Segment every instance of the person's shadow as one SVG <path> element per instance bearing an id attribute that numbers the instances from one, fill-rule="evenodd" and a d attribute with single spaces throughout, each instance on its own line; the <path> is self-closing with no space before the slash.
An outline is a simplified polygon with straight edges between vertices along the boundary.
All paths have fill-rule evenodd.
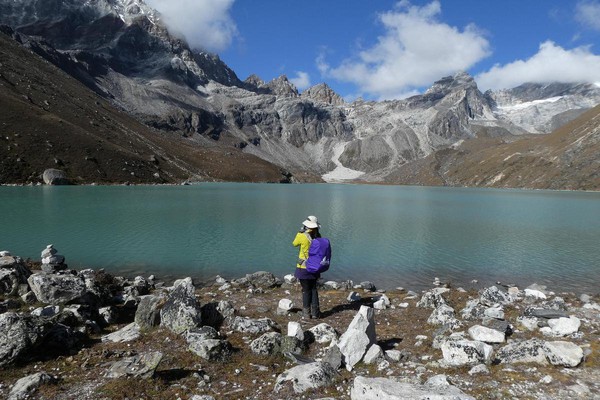
<path id="1" fill-rule="evenodd" d="M 337 305 L 326 311 L 321 310 L 322 318 L 327 318 L 325 317 L 331 316 L 337 313 L 350 310 L 357 311 L 364 305 L 372 307 L 374 302 L 375 301 L 373 297 L 366 297 L 362 298 L 358 301 L 351 302 L 343 304 Z"/>

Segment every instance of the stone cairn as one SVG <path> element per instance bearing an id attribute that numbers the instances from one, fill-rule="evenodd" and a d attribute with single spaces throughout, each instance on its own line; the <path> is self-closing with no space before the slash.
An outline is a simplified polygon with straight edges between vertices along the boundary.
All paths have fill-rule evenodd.
<path id="1" fill-rule="evenodd" d="M 49 244 L 41 253 L 42 263 L 41 270 L 47 273 L 55 273 L 55 272 L 67 269 L 67 264 L 64 263 L 65 257 L 58 254 L 57 250 L 53 246 L 53 244 Z"/>

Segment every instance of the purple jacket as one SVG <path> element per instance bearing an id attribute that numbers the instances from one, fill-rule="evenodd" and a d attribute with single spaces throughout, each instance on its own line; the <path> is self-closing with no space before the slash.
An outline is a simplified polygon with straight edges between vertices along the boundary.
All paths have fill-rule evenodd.
<path id="1" fill-rule="evenodd" d="M 312 273 L 308 272 L 305 268 L 299 268 L 297 267 L 295 271 L 294 276 L 298 279 L 305 279 L 316 280 L 320 278 L 320 273 Z"/>

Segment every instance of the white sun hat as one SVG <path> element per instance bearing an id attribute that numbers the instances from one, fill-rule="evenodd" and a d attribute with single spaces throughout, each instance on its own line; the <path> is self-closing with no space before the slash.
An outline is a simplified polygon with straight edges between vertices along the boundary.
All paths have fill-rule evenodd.
<path id="1" fill-rule="evenodd" d="M 314 229 L 319 227 L 318 223 L 309 219 L 308 219 L 303 222 L 303 224 L 304 226 L 310 229 Z"/>
<path id="2" fill-rule="evenodd" d="M 311 216 L 313 215 L 309 216 L 308 215 L 307 220 L 314 222 L 314 224 L 315 222 L 320 229 L 321 225 L 321 224 L 318 223 L 318 220 L 316 216 Z"/>

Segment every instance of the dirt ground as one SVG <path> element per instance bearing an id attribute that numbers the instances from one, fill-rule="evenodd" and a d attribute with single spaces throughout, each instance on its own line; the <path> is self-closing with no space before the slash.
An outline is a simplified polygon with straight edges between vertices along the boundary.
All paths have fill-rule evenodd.
<path id="1" fill-rule="evenodd" d="M 599 324 L 582 322 L 581 337 L 576 343 L 592 350 L 581 366 L 571 369 L 534 365 L 489 365 L 489 375 L 468 375 L 470 367 L 442 368 L 434 361 L 442 359 L 441 351 L 431 347 L 437 328 L 426 323 L 432 310 L 415 307 L 420 296 L 410 298 L 403 289 L 386 292 L 392 303 L 392 308 L 376 311 L 375 319 L 378 344 L 385 350 L 391 349 L 404 350 L 407 358 L 379 371 L 376 365 L 358 364 L 351 373 L 342 368 L 333 386 L 297 395 L 290 390 L 274 393 L 273 388 L 277 376 L 295 364 L 281 355 L 268 357 L 254 355 L 249 348 L 250 341 L 258 337 L 229 330 L 224 325 L 220 332 L 234 347 L 234 354 L 224 362 L 209 362 L 188 351 L 185 339 L 163 328 L 158 328 L 146 333 L 138 340 L 128 343 L 113 344 L 99 342 L 102 333 L 95 336 L 81 349 L 74 354 L 48 359 L 35 359 L 0 370 L 1 393 L 6 395 L 11 384 L 21 377 L 43 370 L 59 379 L 56 383 L 42 386 L 32 397 L 42 399 L 187 399 L 194 395 L 210 395 L 217 399 L 310 399 L 325 398 L 348 399 L 354 375 L 394 377 L 411 382 L 422 382 L 435 374 L 446 374 L 451 383 L 478 399 L 563 399 L 565 388 L 583 383 L 589 392 L 578 398 L 600 398 L 600 333 Z M 289 321 L 299 321 L 305 330 L 320 323 L 327 323 L 343 334 L 361 305 L 371 305 L 378 294 L 357 290 L 362 298 L 360 302 L 350 303 L 347 299 L 350 292 L 345 290 L 320 290 L 322 319 L 302 319 L 298 308 L 288 315 L 276 315 L 279 299 L 287 298 L 301 305 L 301 291 L 299 285 L 285 285 L 279 288 L 253 291 L 232 288 L 223 292 L 215 286 L 197 289 L 197 296 L 202 305 L 223 300 L 230 301 L 234 305 L 237 315 L 254 318 L 268 317 L 276 321 L 285 335 Z M 152 379 L 110 379 L 103 377 L 110 363 L 125 357 L 150 351 L 162 351 L 164 357 Z M 443 295 L 458 314 L 468 299 L 478 297 L 477 290 L 462 291 L 454 289 Z M 513 324 L 522 311 L 522 305 L 505 307 L 506 319 Z M 312 343 L 304 356 L 315 359 L 321 355 L 325 345 Z M 582 305 L 574 294 L 561 294 L 567 303 L 577 307 Z M 513 334 L 514 339 L 526 339 L 540 334 L 518 331 Z M 419 344 L 416 338 L 419 334 L 428 337 Z M 115 330 L 126 324 L 110 327 Z M 409 303 L 405 309 L 400 303 Z"/>

